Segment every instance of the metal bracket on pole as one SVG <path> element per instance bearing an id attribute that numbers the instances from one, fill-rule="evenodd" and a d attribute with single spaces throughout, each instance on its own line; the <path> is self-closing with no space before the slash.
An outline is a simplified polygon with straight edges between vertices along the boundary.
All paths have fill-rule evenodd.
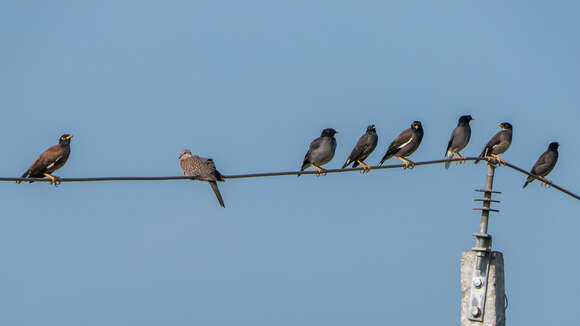
<path id="1" fill-rule="evenodd" d="M 490 212 L 499 212 L 499 210 L 489 208 L 492 202 L 499 203 L 499 201 L 491 199 L 492 194 L 499 194 L 501 193 L 493 190 L 493 181 L 495 168 L 495 164 L 487 162 L 487 173 L 485 189 L 477 189 L 476 192 L 483 192 L 484 198 L 474 200 L 482 202 L 482 207 L 473 209 L 481 211 L 481 215 L 480 232 L 472 234 L 476 239 L 476 245 L 472 250 L 477 257 L 473 271 L 470 294 L 469 305 L 469 320 L 480 322 L 484 322 L 485 305 L 491 258 L 492 239 L 491 235 L 487 234 L 489 215 Z"/>

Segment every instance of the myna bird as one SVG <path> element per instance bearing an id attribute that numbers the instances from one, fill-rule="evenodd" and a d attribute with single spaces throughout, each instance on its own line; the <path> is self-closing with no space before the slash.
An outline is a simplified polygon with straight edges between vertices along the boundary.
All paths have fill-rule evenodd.
<path id="1" fill-rule="evenodd" d="M 471 133 L 471 128 L 469 124 L 471 120 L 475 120 L 469 115 L 464 115 L 459 118 L 457 126 L 453 131 L 450 138 L 446 151 L 445 157 L 448 161 L 456 156 L 460 159 L 466 159 L 459 152 L 465 148 L 468 143 L 470 139 Z M 445 162 L 445 168 L 448 169 L 450 165 L 450 161 Z"/>
<path id="2" fill-rule="evenodd" d="M 325 169 L 321 168 L 321 166 L 331 161 L 334 155 L 336 147 L 336 140 L 333 136 L 339 132 L 331 128 L 325 128 L 322 132 L 320 137 L 315 139 L 310 145 L 309 149 L 305 156 L 303 163 L 301 167 L 301 172 L 310 166 L 311 166 L 316 170 L 318 174 L 322 174 L 327 173 Z M 296 176 L 300 176 L 299 172 Z"/>
<path id="3" fill-rule="evenodd" d="M 378 138 L 375 125 L 369 125 L 366 130 L 365 134 L 361 136 L 355 146 L 350 155 L 342 167 L 343 169 L 347 166 L 352 163 L 352 167 L 355 168 L 360 164 L 364 170 L 370 171 L 371 167 L 363 162 L 373 152 L 376 147 L 378 142 Z"/>
<path id="4" fill-rule="evenodd" d="M 222 175 L 216 169 L 214 162 L 211 158 L 205 158 L 193 155 L 189 149 L 185 149 L 180 152 L 179 159 L 179 163 L 184 175 L 187 176 L 195 177 L 196 180 L 207 181 L 210 185 L 221 206 L 225 207 L 223 200 L 217 185 L 217 181 L 225 181 Z"/>
<path id="5" fill-rule="evenodd" d="M 59 139 L 59 144 L 52 146 L 46 150 L 33 162 L 25 173 L 20 178 L 40 178 L 47 177 L 50 179 L 49 184 L 57 185 L 58 178 L 50 174 L 62 167 L 66 162 L 70 154 L 70 142 L 73 135 L 69 134 L 64 134 Z"/>
<path id="6" fill-rule="evenodd" d="M 504 122 L 497 125 L 503 129 L 492 137 L 483 150 L 479 157 L 483 159 L 490 156 L 494 158 L 501 164 L 505 164 L 498 154 L 502 154 L 510 147 L 512 140 L 513 129 L 511 124 L 507 122 Z M 474 163 L 476 164 L 481 160 L 477 159 Z"/>
<path id="7" fill-rule="evenodd" d="M 530 173 L 541 177 L 544 177 L 548 175 L 556 165 L 558 158 L 558 151 L 559 143 L 555 142 L 550 143 L 548 148 L 538 159 L 532 168 Z M 529 175 L 523 187 L 524 188 L 531 182 L 536 178 Z M 551 181 L 546 179 L 547 183 L 551 183 Z"/>
<path id="8" fill-rule="evenodd" d="M 415 121 L 411 124 L 411 128 L 407 129 L 400 133 L 396 139 L 391 143 L 386 153 L 378 165 L 381 165 L 388 159 L 394 156 L 403 162 L 405 168 L 414 167 L 415 163 L 405 158 L 417 150 L 423 138 L 424 132 L 420 121 Z"/>

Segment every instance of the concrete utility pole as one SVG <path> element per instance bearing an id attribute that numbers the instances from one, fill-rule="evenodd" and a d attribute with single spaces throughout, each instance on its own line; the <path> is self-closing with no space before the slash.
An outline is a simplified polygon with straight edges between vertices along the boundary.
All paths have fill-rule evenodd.
<path id="1" fill-rule="evenodd" d="M 472 250 L 463 252 L 461 260 L 461 289 L 462 293 L 461 310 L 461 326 L 479 325 L 490 326 L 505 326 L 505 292 L 504 273 L 503 254 L 492 250 L 492 237 L 487 233 L 489 217 L 489 212 L 500 212 L 490 208 L 492 203 L 499 203 L 499 201 L 491 199 L 493 194 L 501 194 L 493 189 L 494 172 L 496 167 L 494 163 L 487 162 L 487 172 L 485 188 L 476 190 L 484 194 L 483 199 L 475 199 L 483 203 L 483 207 L 475 209 L 482 212 L 479 232 L 472 235 L 476 238 L 476 245 Z"/>

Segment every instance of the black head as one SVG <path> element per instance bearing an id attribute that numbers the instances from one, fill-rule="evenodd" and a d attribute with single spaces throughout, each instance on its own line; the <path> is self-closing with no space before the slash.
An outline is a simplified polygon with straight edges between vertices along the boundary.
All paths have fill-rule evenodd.
<path id="1" fill-rule="evenodd" d="M 420 121 L 414 121 L 411 125 L 411 129 L 417 131 L 422 131 L 422 125 Z"/>
<path id="2" fill-rule="evenodd" d="M 366 130 L 367 133 L 376 133 L 376 126 L 374 125 L 369 125 Z"/>
<path id="3" fill-rule="evenodd" d="M 459 124 L 470 124 L 468 123 L 472 120 L 476 120 L 470 115 L 464 115 L 460 117 L 458 121 Z"/>
<path id="4" fill-rule="evenodd" d="M 550 143 L 548 148 L 550 149 L 548 150 L 554 150 L 554 151 L 558 149 L 559 147 L 559 143 L 557 142 L 553 142 L 551 143 Z"/>
<path id="5" fill-rule="evenodd" d="M 73 136 L 72 134 L 63 134 L 59 139 L 59 144 L 63 144 L 67 145 L 70 144 L 70 141 Z"/>
<path id="6" fill-rule="evenodd" d="M 507 122 L 502 122 L 504 123 L 499 123 L 498 126 L 505 130 L 512 130 L 512 126 L 511 124 Z"/>
<path id="7" fill-rule="evenodd" d="M 332 128 L 327 128 L 322 131 L 321 137 L 326 137 L 324 136 L 332 137 L 339 132 Z"/>

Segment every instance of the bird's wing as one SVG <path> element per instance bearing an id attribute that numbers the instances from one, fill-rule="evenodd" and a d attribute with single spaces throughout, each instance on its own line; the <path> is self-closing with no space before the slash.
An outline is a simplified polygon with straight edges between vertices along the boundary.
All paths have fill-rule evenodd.
<path id="1" fill-rule="evenodd" d="M 486 145 L 480 155 L 481 159 L 482 158 L 489 155 L 493 147 L 501 142 L 502 134 L 503 130 L 494 135 Z M 477 165 L 478 160 L 474 161 Z"/>
<path id="2" fill-rule="evenodd" d="M 502 132 L 504 131 L 500 131 L 493 136 L 488 143 L 487 142 L 486 148 L 495 146 L 501 142 Z"/>
<path id="3" fill-rule="evenodd" d="M 64 154 L 61 147 L 58 145 L 54 145 L 49 148 L 42 153 L 31 165 L 29 169 L 31 175 L 37 175 L 43 173 L 47 170 L 51 169 L 58 162 L 63 158 Z"/>
<path id="4" fill-rule="evenodd" d="M 357 143 L 353 149 L 349 157 L 350 161 L 354 161 L 358 160 L 371 144 L 367 134 L 364 134 L 364 135 L 360 137 Z"/>
<path id="5" fill-rule="evenodd" d="M 310 145 L 309 149 L 304 158 L 302 169 L 303 171 L 309 164 L 310 156 L 312 152 L 313 151 L 317 149 L 321 146 L 323 140 L 322 137 L 319 137 L 312 141 L 312 142 Z"/>
<path id="6" fill-rule="evenodd" d="M 311 145 L 310 143 L 309 152 L 310 152 L 320 147 L 321 145 L 323 140 L 322 137 L 319 137 L 312 141 Z"/>
<path id="7" fill-rule="evenodd" d="M 555 164 L 555 159 L 553 155 L 550 151 L 546 151 L 540 156 L 530 172 L 530 173 L 538 175 L 543 176 L 551 171 L 551 170 Z"/>
<path id="8" fill-rule="evenodd" d="M 389 147 L 388 153 L 389 152 L 393 152 L 405 146 L 411 142 L 413 138 L 413 133 L 411 129 L 409 128 L 400 133 L 397 138 L 393 141 Z"/>
<path id="9" fill-rule="evenodd" d="M 447 148 L 445 152 L 445 154 L 446 156 L 449 151 L 453 142 L 456 132 L 457 128 L 456 127 L 453 131 L 449 140 Z"/>
<path id="10" fill-rule="evenodd" d="M 215 170 L 216 169 L 215 164 L 212 158 L 208 158 L 200 157 L 201 161 L 207 166 L 211 169 Z"/>
<path id="11" fill-rule="evenodd" d="M 224 181 L 223 175 L 217 170 L 214 162 L 212 158 L 206 158 L 200 157 L 201 161 L 205 164 L 208 169 L 206 171 L 207 174 L 211 174 L 215 179 L 217 181 Z"/>

